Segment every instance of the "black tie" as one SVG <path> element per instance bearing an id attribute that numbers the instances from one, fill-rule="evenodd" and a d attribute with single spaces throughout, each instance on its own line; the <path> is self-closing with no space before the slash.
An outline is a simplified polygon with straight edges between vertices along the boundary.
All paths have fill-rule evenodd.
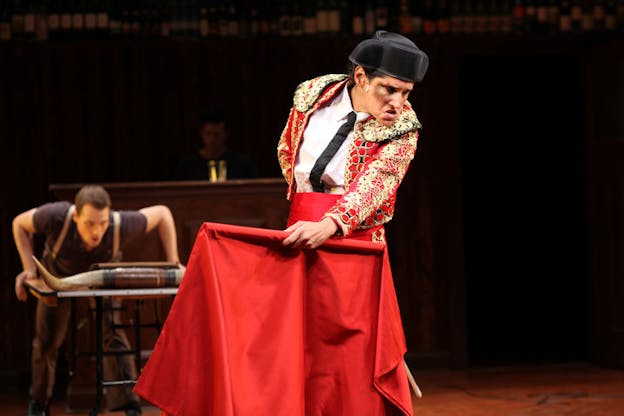
<path id="1" fill-rule="evenodd" d="M 341 125 L 337 132 L 315 163 L 310 173 L 310 181 L 313 187 L 314 192 L 324 192 L 324 185 L 321 180 L 321 177 L 327 165 L 336 153 L 354 126 L 356 118 L 356 112 L 350 112 L 347 117 L 347 121 Z"/>

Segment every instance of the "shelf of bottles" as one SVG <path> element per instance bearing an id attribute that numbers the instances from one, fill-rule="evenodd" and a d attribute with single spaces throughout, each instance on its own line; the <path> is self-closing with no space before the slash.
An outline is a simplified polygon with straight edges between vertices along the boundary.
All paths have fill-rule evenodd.
<path id="1" fill-rule="evenodd" d="M 115 38 L 149 38 L 178 39 L 274 37 L 316 37 L 365 36 L 379 29 L 387 29 L 410 35 L 442 36 L 449 34 L 498 33 L 624 32 L 624 0 L 410 0 L 152 0 L 1 0 L 0 5 L 0 41 L 23 40 L 44 41 L 52 39 Z"/>

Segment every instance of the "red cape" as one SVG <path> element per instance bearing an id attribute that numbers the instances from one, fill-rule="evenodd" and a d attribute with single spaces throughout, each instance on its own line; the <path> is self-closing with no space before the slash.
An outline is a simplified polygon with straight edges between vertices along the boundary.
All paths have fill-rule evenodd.
<path id="1" fill-rule="evenodd" d="M 410 397 L 403 357 L 406 350 L 401 322 L 385 246 L 377 243 L 349 240 L 330 240 L 316 250 L 285 249 L 281 242 L 286 235 L 281 231 L 205 223 L 198 233 L 183 280 L 155 348 L 135 387 L 138 394 L 172 416 L 191 415 L 238 416 L 357 415 L 412 414 Z"/>

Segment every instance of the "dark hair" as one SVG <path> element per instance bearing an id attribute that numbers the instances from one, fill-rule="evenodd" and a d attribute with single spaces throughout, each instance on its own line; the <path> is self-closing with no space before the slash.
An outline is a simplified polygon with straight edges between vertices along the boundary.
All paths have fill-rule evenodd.
<path id="1" fill-rule="evenodd" d="M 110 196 L 106 190 L 102 186 L 96 185 L 88 185 L 81 188 L 75 196 L 76 213 L 80 214 L 83 207 L 88 204 L 99 210 L 106 208 L 110 208 L 112 205 Z"/>
<path id="2" fill-rule="evenodd" d="M 200 127 L 207 123 L 214 124 L 219 124 L 221 123 L 226 124 L 226 118 L 224 112 L 220 110 L 216 109 L 209 109 L 202 112 L 199 117 L 199 125 Z"/>
<path id="3" fill-rule="evenodd" d="M 354 74 L 356 67 L 362 65 L 357 65 L 353 63 L 349 63 L 347 74 L 348 74 L 348 86 L 351 87 L 355 85 Z M 375 69 L 362 66 L 369 81 L 376 77 L 385 75 L 381 73 Z"/>

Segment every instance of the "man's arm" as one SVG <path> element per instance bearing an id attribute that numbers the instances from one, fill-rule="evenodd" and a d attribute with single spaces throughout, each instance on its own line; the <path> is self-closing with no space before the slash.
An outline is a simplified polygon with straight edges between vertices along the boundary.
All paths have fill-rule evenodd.
<path id="1" fill-rule="evenodd" d="M 16 216 L 13 221 L 12 227 L 15 244 L 21 259 L 23 271 L 17 275 L 15 282 L 15 291 L 17 298 L 21 301 L 27 301 L 27 293 L 23 285 L 23 281 L 28 278 L 36 278 L 37 274 L 36 267 L 32 258 L 34 251 L 32 236 L 35 232 L 33 218 L 36 208 L 34 208 Z"/>
<path id="2" fill-rule="evenodd" d="M 155 205 L 138 210 L 147 218 L 146 233 L 157 227 L 159 236 L 164 249 L 167 261 L 177 263 L 179 262 L 176 231 L 173 217 L 168 207 L 164 205 Z"/>

